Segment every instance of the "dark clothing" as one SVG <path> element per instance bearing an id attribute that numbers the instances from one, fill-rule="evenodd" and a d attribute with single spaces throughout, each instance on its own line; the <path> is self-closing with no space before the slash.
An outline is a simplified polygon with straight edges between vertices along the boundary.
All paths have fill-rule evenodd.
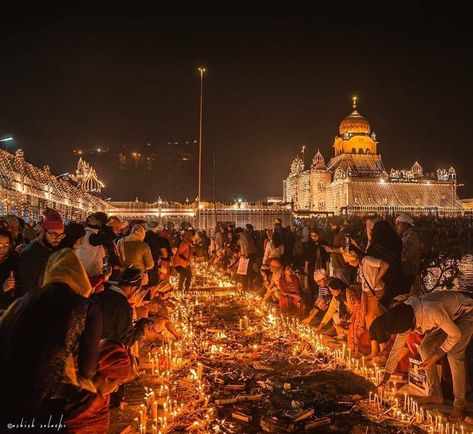
<path id="1" fill-rule="evenodd" d="M 385 293 L 380 302 L 386 308 L 388 308 L 393 298 L 400 294 L 408 293 L 410 289 L 409 283 L 404 274 L 401 260 L 402 242 L 400 238 L 391 226 L 385 221 L 377 221 L 373 227 L 372 238 L 371 242 L 365 254 L 389 263 L 389 267 L 383 278 L 386 288 Z"/>
<path id="2" fill-rule="evenodd" d="M 15 299 L 16 295 L 16 288 L 13 289 L 7 292 L 3 292 L 3 285 L 5 280 L 9 278 L 11 271 L 16 279 L 18 278 L 17 261 L 17 257 L 13 252 L 4 262 L 0 263 L 0 311 L 7 309 L 10 304 L 12 304 Z"/>
<path id="3" fill-rule="evenodd" d="M 66 363 L 74 354 L 78 355 L 78 368 L 80 377 L 90 378 L 95 374 L 98 362 L 98 345 L 100 340 L 102 323 L 98 304 L 75 293 L 65 283 L 52 283 L 30 292 L 15 302 L 0 320 L 0 390 L 9 398 L 1 407 L 2 417 L 8 416 L 10 420 L 17 416 L 24 417 L 35 414 L 44 404 L 46 399 L 56 393 L 60 384 L 66 377 Z"/>
<path id="4" fill-rule="evenodd" d="M 165 238 L 160 236 L 156 233 L 152 231 L 146 232 L 144 241 L 149 245 L 152 255 L 153 259 L 155 262 L 162 257 L 161 253 L 161 249 L 166 249 L 169 257 L 172 255 L 171 248 L 169 240 Z"/>
<path id="5" fill-rule="evenodd" d="M 306 255 L 304 259 L 309 263 L 309 272 L 313 271 L 316 269 L 326 269 L 329 261 L 329 255 L 326 251 L 322 246 L 328 243 L 324 240 L 319 240 L 315 242 L 311 240 L 306 244 Z"/>
<path id="6" fill-rule="evenodd" d="M 110 415 L 109 411 L 110 403 L 110 395 L 100 396 L 83 389 L 78 388 L 67 384 L 63 389 L 62 393 L 66 398 L 64 405 L 64 415 L 67 434 L 94 434 L 107 433 L 110 425 Z M 53 420 L 60 420 L 57 416 Z"/>
<path id="7" fill-rule="evenodd" d="M 281 257 L 281 261 L 286 265 L 290 264 L 292 262 L 293 252 L 294 252 L 295 238 L 293 234 L 289 232 L 284 228 L 280 227 L 275 227 L 272 239 L 274 246 L 277 248 L 282 245 L 284 245 L 284 251 Z"/>
<path id="8" fill-rule="evenodd" d="M 101 303 L 102 309 L 103 323 L 102 338 L 114 342 L 120 343 L 126 347 L 130 347 L 133 343 L 141 337 L 141 334 L 134 329 L 133 324 L 133 316 L 132 309 L 125 295 L 120 288 L 106 283 L 105 290 L 97 295 Z"/>
<path id="9" fill-rule="evenodd" d="M 192 276 L 192 271 L 190 266 L 185 267 L 181 266 L 175 266 L 175 268 L 179 275 L 179 277 L 178 288 L 181 292 L 183 288 L 184 287 L 186 291 L 189 290 L 191 284 Z"/>
<path id="10" fill-rule="evenodd" d="M 154 260 L 154 267 L 148 271 L 149 280 L 148 284 L 152 286 L 158 284 L 160 280 L 160 268 L 163 262 L 169 262 L 172 255 L 171 246 L 169 240 L 165 238 L 160 236 L 156 233 L 152 231 L 147 231 L 144 240 L 150 248 L 153 260 Z M 164 249 L 167 251 L 167 256 L 163 258 L 161 250 Z"/>
<path id="11" fill-rule="evenodd" d="M 331 256 L 332 260 L 332 265 L 334 268 L 338 268 L 351 269 L 352 267 L 344 261 L 342 253 L 336 252 L 332 252 Z M 347 229 L 342 227 L 335 235 L 332 244 L 332 248 L 337 249 L 341 247 L 345 248 L 345 236 L 347 233 Z"/>
<path id="12" fill-rule="evenodd" d="M 34 241 L 34 242 L 25 247 L 18 259 L 19 295 L 22 295 L 30 291 L 34 291 L 42 287 L 44 274 L 49 257 L 53 252 L 38 241 Z"/>
<path id="13" fill-rule="evenodd" d="M 90 245 L 95 247 L 101 245 L 105 248 L 108 258 L 108 265 L 115 267 L 119 267 L 122 265 L 118 251 L 115 242 L 116 235 L 115 234 L 110 226 L 102 226 L 97 234 L 90 234 L 89 241 Z"/>

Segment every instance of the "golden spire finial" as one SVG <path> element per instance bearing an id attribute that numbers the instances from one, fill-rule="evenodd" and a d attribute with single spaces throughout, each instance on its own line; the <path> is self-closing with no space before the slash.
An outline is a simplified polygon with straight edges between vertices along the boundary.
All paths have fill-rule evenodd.
<path id="1" fill-rule="evenodd" d="M 357 106 L 357 96 L 353 96 L 352 98 L 353 102 L 353 109 L 356 110 Z"/>

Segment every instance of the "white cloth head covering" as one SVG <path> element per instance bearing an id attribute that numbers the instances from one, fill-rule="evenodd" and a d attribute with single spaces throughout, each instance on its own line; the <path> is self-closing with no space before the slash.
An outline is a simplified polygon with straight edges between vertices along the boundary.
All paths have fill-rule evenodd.
<path id="1" fill-rule="evenodd" d="M 412 218 L 410 215 L 403 213 L 401 214 L 399 214 L 396 219 L 396 222 L 403 222 L 408 224 L 412 226 L 415 226 Z"/>
<path id="2" fill-rule="evenodd" d="M 316 269 L 314 273 L 314 280 L 317 281 L 322 280 L 322 279 L 327 277 L 327 273 L 325 269 Z"/>

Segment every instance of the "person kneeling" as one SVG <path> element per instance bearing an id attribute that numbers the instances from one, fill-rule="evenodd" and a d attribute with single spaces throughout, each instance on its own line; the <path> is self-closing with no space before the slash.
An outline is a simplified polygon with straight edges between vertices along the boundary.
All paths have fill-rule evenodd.
<path id="1" fill-rule="evenodd" d="M 426 334 L 419 348 L 419 352 L 422 359 L 422 366 L 426 371 L 430 395 L 424 398 L 416 398 L 419 404 L 428 403 L 443 404 L 443 397 L 436 366 L 437 362 L 446 354 L 452 372 L 454 401 L 454 408 L 450 418 L 455 419 L 463 416 L 466 406 L 466 375 L 464 362 L 465 358 L 465 351 L 473 335 L 473 297 L 454 291 L 434 291 L 419 297 L 409 297 L 405 303 L 401 303 L 389 309 L 386 313 L 374 320 L 370 328 L 370 335 L 380 343 L 386 342 L 391 334 L 398 334 L 387 361 L 382 385 L 387 383 L 403 353 L 407 338 L 410 332 L 414 330 Z"/>
<path id="2" fill-rule="evenodd" d="M 97 372 L 93 379 L 93 384 L 95 387 L 95 392 L 77 387 L 72 385 L 65 385 L 63 390 L 61 396 L 66 402 L 64 413 L 66 429 L 66 433 L 89 434 L 96 434 L 107 433 L 110 425 L 110 416 L 109 412 L 110 402 L 110 394 L 116 390 L 120 384 L 126 381 L 129 377 L 131 373 L 131 364 L 128 352 L 124 346 L 104 340 L 101 340 L 99 350 L 99 362 Z"/>
<path id="3" fill-rule="evenodd" d="M 157 287 L 156 291 L 156 296 L 149 302 L 148 306 L 153 317 L 154 323 L 153 330 L 157 335 L 157 339 L 164 339 L 162 333 L 165 329 L 177 339 L 181 339 L 183 335 L 183 332 L 177 330 L 171 320 L 168 308 L 168 304 L 173 288 L 171 284 L 167 282 L 162 282 Z"/>

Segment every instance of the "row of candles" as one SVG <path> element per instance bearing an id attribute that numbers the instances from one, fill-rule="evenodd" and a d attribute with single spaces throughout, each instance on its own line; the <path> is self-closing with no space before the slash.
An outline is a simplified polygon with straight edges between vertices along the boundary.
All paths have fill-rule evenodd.
<path id="1" fill-rule="evenodd" d="M 183 333 L 183 340 L 166 342 L 162 346 L 151 349 L 148 356 L 151 375 L 159 381 L 171 384 L 174 378 L 174 374 L 187 366 L 188 360 L 184 356 L 194 359 L 199 351 L 210 353 L 210 358 L 224 352 L 224 345 L 211 344 L 202 334 L 195 335 L 193 323 L 196 319 L 202 320 L 202 313 L 198 311 L 199 301 L 206 301 L 205 292 L 195 291 L 177 295 L 180 302 L 171 315 L 173 322 L 178 323 Z M 139 425 L 139 434 L 163 434 L 167 432 L 171 422 L 184 413 L 185 405 L 170 398 L 170 391 L 168 386 L 162 384 L 157 390 L 150 389 L 145 392 L 144 402 L 140 407 L 137 418 Z M 211 397 L 205 395 L 203 376 L 203 363 L 196 363 L 191 361 L 193 367 L 189 369 L 188 379 L 196 382 L 195 389 L 199 398 L 198 401 L 203 403 L 202 408 L 206 409 L 202 421 L 197 420 L 192 423 L 191 428 L 196 431 L 203 429 L 210 423 L 213 409 L 207 406 Z M 223 331 L 218 331 L 213 340 L 222 341 L 227 337 Z M 151 417 L 151 427 L 148 421 Z"/>
<path id="2" fill-rule="evenodd" d="M 238 292 L 239 296 L 250 306 L 254 306 L 254 312 L 262 318 L 262 326 L 268 333 L 280 336 L 287 334 L 295 334 L 310 345 L 315 355 L 320 352 L 329 357 L 335 366 L 341 365 L 377 385 L 381 382 L 383 371 L 375 365 L 368 367 L 364 358 L 359 359 L 352 357 L 351 350 L 344 345 L 334 350 L 324 344 L 322 335 L 315 332 L 310 326 L 304 325 L 296 318 L 282 315 L 272 306 L 259 304 L 260 298 L 251 293 Z M 181 343 L 182 347 L 177 351 L 179 355 L 174 354 L 171 346 L 162 348 L 150 358 L 152 374 L 164 376 L 169 380 L 171 371 L 181 368 L 182 355 L 184 351 L 210 351 L 210 356 L 224 352 L 224 345 L 210 344 L 201 333 L 200 340 L 193 332 L 192 320 L 199 317 L 196 313 L 200 300 L 206 302 L 205 292 L 196 291 L 191 294 L 186 292 L 185 303 L 178 306 L 177 314 L 186 339 Z M 402 422 L 416 423 L 430 433 L 449 434 L 468 434 L 463 426 L 450 424 L 439 416 L 435 416 L 419 407 L 412 397 L 405 396 L 402 407 L 397 396 L 397 384 L 387 387 L 382 395 L 370 393 L 368 404 L 374 407 L 379 414 L 383 409 L 385 414 L 395 418 Z M 183 404 L 178 407 L 176 401 L 169 401 L 169 389 L 164 403 L 159 392 L 156 400 L 155 391 L 149 392 L 145 398 L 147 404 L 140 411 L 140 432 L 146 433 L 146 408 L 151 408 L 153 424 L 152 429 L 153 434 L 165 433 L 168 420 L 182 412 Z M 197 390 L 200 395 L 205 396 L 202 381 L 202 365 L 197 363 L 197 369 L 190 369 L 190 375 L 197 383 Z M 220 282 L 226 280 L 228 287 L 236 285 L 226 277 L 222 277 L 220 272 L 207 270 L 205 276 Z M 251 329 L 247 316 L 239 319 L 239 331 Z M 223 340 L 228 337 L 222 329 L 214 335 L 213 340 Z M 252 348 L 253 360 L 259 355 L 255 344 Z M 205 397 L 205 402 L 208 403 L 209 398 Z M 201 424 L 197 421 L 193 424 Z"/>
<path id="3" fill-rule="evenodd" d="M 281 335 L 285 332 L 294 333 L 302 340 L 309 341 L 315 353 L 321 352 L 331 357 L 335 365 L 341 365 L 358 375 L 362 376 L 376 385 L 380 384 L 385 372 L 374 364 L 368 368 L 364 356 L 360 359 L 352 357 L 351 350 L 344 345 L 334 350 L 323 344 L 322 335 L 315 333 L 312 327 L 303 324 L 294 317 L 290 319 L 279 314 L 273 306 L 262 306 L 255 311 L 266 316 L 264 323 L 268 329 Z M 393 383 L 384 388 L 382 395 L 370 392 L 368 403 L 374 406 L 379 414 L 384 409 L 384 415 L 389 415 L 403 422 L 415 423 L 430 433 L 449 434 L 467 434 L 464 426 L 460 424 L 451 424 L 442 416 L 438 415 L 434 416 L 431 412 L 419 407 L 414 398 L 404 394 L 403 406 L 400 405 L 397 393 L 397 382 Z M 247 294 L 245 298 L 254 299 L 254 294 Z M 473 434 L 469 430 L 468 434 Z"/>

